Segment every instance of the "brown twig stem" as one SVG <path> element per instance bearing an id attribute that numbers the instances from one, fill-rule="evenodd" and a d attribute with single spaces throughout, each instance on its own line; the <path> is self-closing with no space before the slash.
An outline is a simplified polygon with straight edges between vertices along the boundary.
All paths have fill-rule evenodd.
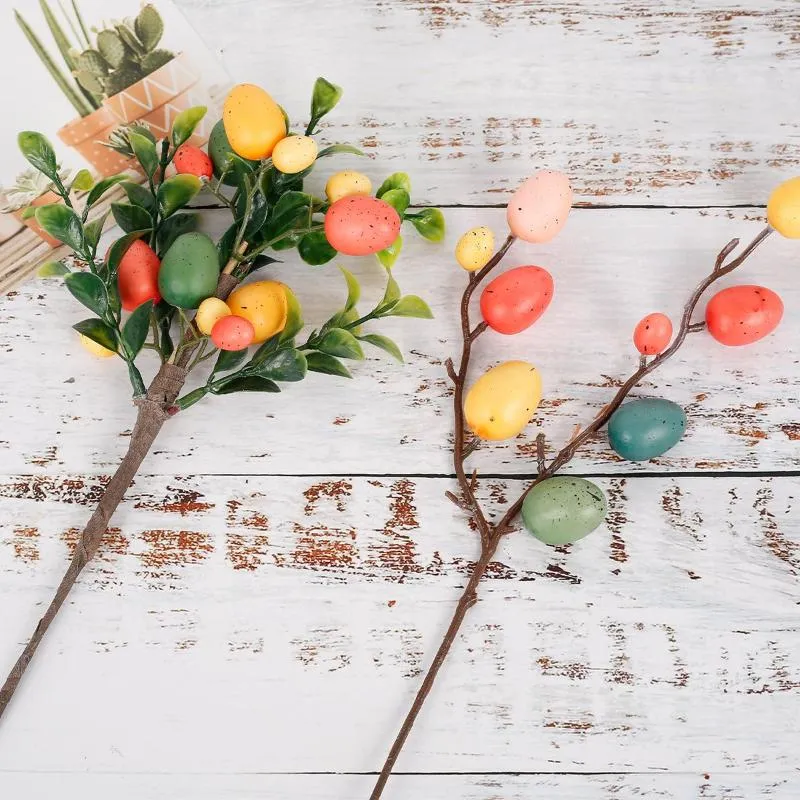
<path id="1" fill-rule="evenodd" d="M 635 386 L 677 352 L 690 332 L 703 329 L 691 321 L 699 300 L 712 284 L 741 265 L 773 230 L 767 225 L 736 258 L 725 264 L 727 258 L 739 244 L 739 239 L 732 240 L 718 254 L 713 270 L 696 288 L 685 305 L 680 326 L 670 347 L 649 362 L 644 358 L 634 373 L 624 382 L 610 402 L 601 409 L 588 425 L 575 431 L 570 439 L 548 465 L 544 463 L 544 435 L 537 436 L 537 458 L 539 469 L 537 477 L 507 510 L 499 521 L 490 525 L 482 508 L 476 497 L 474 480 L 467 479 L 463 468 L 464 438 L 463 393 L 473 343 L 485 328 L 483 322 L 471 330 L 469 314 L 470 300 L 479 283 L 502 259 L 514 240 L 510 235 L 502 248 L 482 270 L 471 275 L 460 304 L 461 323 L 463 344 L 460 366 L 456 373 L 451 360 L 447 361 L 447 371 L 454 383 L 454 463 L 456 475 L 464 499 L 463 503 L 476 521 L 481 542 L 480 557 L 475 563 L 467 584 L 457 604 L 449 626 L 390 750 L 369 800 L 379 800 L 405 743 L 444 663 L 469 609 L 477 602 L 477 589 L 493 558 L 502 537 L 510 531 L 511 524 L 520 511 L 525 497 L 532 487 L 555 474 L 572 459 L 579 448 L 590 440 L 607 422 Z"/>

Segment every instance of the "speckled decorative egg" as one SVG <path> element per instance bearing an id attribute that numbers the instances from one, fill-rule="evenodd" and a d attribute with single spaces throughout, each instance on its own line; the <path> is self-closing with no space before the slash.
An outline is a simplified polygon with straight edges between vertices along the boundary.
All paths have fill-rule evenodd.
<path id="1" fill-rule="evenodd" d="M 494 252 L 494 232 L 486 226 L 481 226 L 469 230 L 459 238 L 455 251 L 456 260 L 463 269 L 472 272 L 482 269 L 490 260 Z"/>
<path id="2" fill-rule="evenodd" d="M 194 321 L 202 334 L 206 335 L 210 335 L 216 323 L 225 316 L 231 315 L 231 311 L 227 304 L 222 300 L 216 297 L 209 297 L 202 301 L 197 310 Z"/>
<path id="3" fill-rule="evenodd" d="M 180 174 L 192 174 L 198 177 L 203 178 L 211 179 L 213 175 L 214 167 L 211 157 L 198 147 L 185 143 L 177 149 L 173 158 L 173 164 L 176 170 Z"/>
<path id="4" fill-rule="evenodd" d="M 135 239 L 130 245 L 119 262 L 117 274 L 117 282 L 121 306 L 125 311 L 132 311 L 145 302 L 152 299 L 157 304 L 161 299 L 159 288 L 159 277 L 161 266 L 161 262 L 156 253 L 146 242 L 140 239 Z"/>
<path id="5" fill-rule="evenodd" d="M 783 317 L 783 304 L 780 297 L 768 288 L 752 285 L 741 285 L 723 289 L 712 297 L 706 308 L 706 322 L 709 333 L 720 343 L 730 346 L 738 346 L 750 344 L 763 338 L 775 330 Z"/>
<path id="6" fill-rule="evenodd" d="M 346 255 L 360 256 L 373 254 L 385 249 L 394 242 L 400 232 L 401 220 L 396 210 L 387 203 L 377 198 L 368 196 L 347 196 L 332 204 L 325 215 L 324 227 L 327 240 L 334 249 Z"/>
<path id="7" fill-rule="evenodd" d="M 770 225 L 779 233 L 788 238 L 800 238 L 800 177 L 795 177 L 780 184 L 770 195 L 767 206 L 767 219 Z"/>
<path id="8" fill-rule="evenodd" d="M 632 461 L 644 461 L 661 456 L 677 444 L 683 436 L 686 426 L 686 414 L 680 406 L 669 400 L 657 398 L 643 398 L 630 401 L 622 405 L 612 416 L 608 424 L 609 443 L 614 451 L 623 458 Z"/>
<path id="9" fill-rule="evenodd" d="M 216 322 L 211 333 L 211 338 L 215 346 L 221 350 L 232 351 L 238 351 L 246 349 L 254 340 L 255 330 L 251 322 L 241 317 L 232 314 L 223 317 Z"/>
<path id="10" fill-rule="evenodd" d="M 288 311 L 288 303 L 284 285 L 276 281 L 257 281 L 239 286 L 228 297 L 227 304 L 232 313 L 246 319 L 253 325 L 255 333 L 253 343 L 261 343 L 282 331 L 286 324 Z"/>
<path id="11" fill-rule="evenodd" d="M 560 172 L 548 170 L 541 170 L 526 180 L 516 191 L 507 206 L 507 221 L 512 234 L 525 241 L 535 243 L 543 243 L 551 240 L 563 227 L 571 208 L 573 195 L 567 176 Z"/>
<path id="12" fill-rule="evenodd" d="M 363 196 L 367 196 L 371 194 L 372 190 L 372 184 L 368 176 L 356 171 L 350 170 L 345 170 L 336 173 L 329 178 L 325 188 L 326 196 L 329 202 L 333 203 L 345 197 L 358 195 Z"/>
<path id="13" fill-rule="evenodd" d="M 316 159 L 318 151 L 317 145 L 313 138 L 306 136 L 287 136 L 279 141 L 275 146 L 272 153 L 273 165 L 281 172 L 288 174 L 296 174 L 310 167 Z"/>
<path id="14" fill-rule="evenodd" d="M 566 476 L 555 476 L 533 486 L 524 499 L 521 513 L 524 527 L 538 539 L 547 544 L 560 545 L 572 543 L 583 538 L 596 529 L 604 520 L 607 510 L 605 494 L 599 486 L 583 478 Z"/>
<path id="15" fill-rule="evenodd" d="M 286 125 L 283 113 L 278 105 L 266 91 L 253 84 L 240 84 L 232 89 L 225 99 L 223 111 L 223 120 L 225 132 L 231 147 L 235 153 L 245 159 L 260 160 L 270 156 L 276 144 L 286 136 Z"/>
<path id="16" fill-rule="evenodd" d="M 493 330 L 508 335 L 519 333 L 534 324 L 547 308 L 552 300 L 554 286 L 552 277 L 548 271 L 538 266 L 522 266 L 507 271 L 490 282 L 482 292 L 480 305 L 483 318 Z"/>
<path id="17" fill-rule="evenodd" d="M 664 313 L 652 313 L 644 317 L 637 325 L 634 331 L 633 339 L 636 348 L 642 355 L 657 355 L 667 348 L 672 337 L 673 327 L 670 319 Z"/>

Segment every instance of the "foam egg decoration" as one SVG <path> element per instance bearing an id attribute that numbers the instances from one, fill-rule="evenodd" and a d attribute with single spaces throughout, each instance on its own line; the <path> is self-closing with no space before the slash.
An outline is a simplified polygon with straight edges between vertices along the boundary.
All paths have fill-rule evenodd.
<path id="1" fill-rule="evenodd" d="M 173 306 L 185 309 L 196 309 L 203 300 L 215 294 L 220 271 L 218 252 L 214 243 L 206 234 L 199 232 L 190 232 L 178 236 L 165 253 L 158 276 L 158 284 L 161 295 L 166 302 Z"/>
<path id="2" fill-rule="evenodd" d="M 767 206 L 767 219 L 769 223 L 778 233 L 788 238 L 800 238 L 800 177 L 795 177 L 784 182 L 774 189 L 769 198 Z"/>
<path id="3" fill-rule="evenodd" d="M 525 497 L 521 512 L 524 527 L 539 540 L 549 545 L 561 545 L 573 543 L 583 538 L 596 529 L 603 521 L 607 512 L 606 498 L 602 489 L 590 481 L 579 477 L 555 476 L 534 485 Z"/>
<path id="4" fill-rule="evenodd" d="M 372 190 L 372 184 L 368 176 L 356 171 L 350 170 L 344 170 L 336 173 L 329 178 L 326 184 L 325 190 L 327 199 L 331 204 L 344 197 L 356 195 L 370 195 Z"/>
<path id="5" fill-rule="evenodd" d="M 519 333 L 534 324 L 547 308 L 552 300 L 554 286 L 552 277 L 548 271 L 538 266 L 522 266 L 507 271 L 490 282 L 482 292 L 480 303 L 481 312 L 484 319 L 491 328 L 499 333 L 509 335 Z"/>
<path id="6" fill-rule="evenodd" d="M 386 202 L 375 197 L 361 196 L 348 196 L 334 202 L 329 208 L 325 216 L 324 227 L 326 237 L 330 245 L 337 251 L 346 255 L 360 256 L 373 254 L 385 249 L 393 243 L 400 232 L 401 220 L 396 210 Z"/>
<path id="7" fill-rule="evenodd" d="M 107 358 L 115 355 L 115 352 L 96 342 L 83 334 L 79 334 L 79 340 L 84 349 L 92 355 L 99 358 Z"/>
<path id="8" fill-rule="evenodd" d="M 634 330 L 633 339 L 636 348 L 642 355 L 657 355 L 667 348 L 672 337 L 673 327 L 670 319 L 664 313 L 651 313 L 641 319 Z"/>
<path id="9" fill-rule="evenodd" d="M 490 261 L 494 252 L 494 232 L 486 226 L 481 226 L 469 230 L 461 236 L 457 243 L 455 252 L 456 260 L 462 268 L 469 272 L 479 271 Z"/>
<path id="10" fill-rule="evenodd" d="M 207 297 L 198 307 L 195 317 L 195 323 L 202 334 L 210 336 L 216 323 L 225 316 L 231 315 L 231 311 L 227 304 L 222 300 L 216 297 Z"/>
<path id="11" fill-rule="evenodd" d="M 281 172 L 287 174 L 296 174 L 310 167 L 316 159 L 318 151 L 317 145 L 313 138 L 306 136 L 287 136 L 279 141 L 275 146 L 272 152 L 273 165 Z"/>
<path id="12" fill-rule="evenodd" d="M 490 369 L 476 381 L 468 391 L 464 404 L 465 422 L 477 437 L 486 440 L 504 440 L 517 436 L 532 419 L 541 399 L 541 380 L 538 370 L 532 365 L 523 361 L 509 361 Z"/>
<path id="13" fill-rule="evenodd" d="M 223 109 L 223 117 L 224 129 L 231 148 L 235 153 L 245 159 L 260 160 L 270 156 L 276 144 L 286 136 L 286 125 L 283 113 L 278 105 L 266 91 L 253 84 L 241 84 L 234 87 L 226 97 Z"/>
<path id="14" fill-rule="evenodd" d="M 541 170 L 525 181 L 516 191 L 507 206 L 507 221 L 512 234 L 525 241 L 535 243 L 544 243 L 554 238 L 564 225 L 571 208 L 573 195 L 567 176 L 560 172 L 548 170 Z"/>
<path id="15" fill-rule="evenodd" d="M 632 461 L 645 461 L 663 455 L 680 441 L 686 428 L 686 414 L 680 406 L 669 400 L 657 398 L 643 398 L 630 401 L 622 405 L 612 416 L 608 424 L 609 443 L 614 451 L 623 458 Z"/>
<path id="16" fill-rule="evenodd" d="M 227 304 L 232 314 L 240 316 L 250 322 L 254 328 L 253 343 L 262 343 L 284 329 L 287 320 L 288 306 L 284 285 L 276 281 L 259 281 L 241 285 L 228 296 Z"/>
<path id="17" fill-rule="evenodd" d="M 712 297 L 706 308 L 706 322 L 709 333 L 719 342 L 728 346 L 738 346 L 750 344 L 763 338 L 775 330 L 783 317 L 783 304 L 779 296 L 768 288 L 752 285 L 740 285 L 723 289 Z"/>
<path id="18" fill-rule="evenodd" d="M 254 327 L 248 320 L 232 314 L 223 317 L 216 322 L 211 333 L 211 338 L 215 346 L 221 350 L 232 351 L 238 351 L 246 349 L 254 341 L 255 331 Z"/>
<path id="19" fill-rule="evenodd" d="M 159 274 L 161 266 L 161 262 L 156 253 L 144 240 L 136 239 L 128 248 L 119 262 L 117 273 L 117 280 L 121 305 L 124 310 L 129 311 L 135 310 L 139 305 L 151 299 L 156 303 L 161 300 L 161 294 L 159 288 Z"/>
<path id="20" fill-rule="evenodd" d="M 192 174 L 198 177 L 203 178 L 211 179 L 214 172 L 214 166 L 212 160 L 208 154 L 198 147 L 185 143 L 177 149 L 173 158 L 173 163 L 178 174 Z"/>

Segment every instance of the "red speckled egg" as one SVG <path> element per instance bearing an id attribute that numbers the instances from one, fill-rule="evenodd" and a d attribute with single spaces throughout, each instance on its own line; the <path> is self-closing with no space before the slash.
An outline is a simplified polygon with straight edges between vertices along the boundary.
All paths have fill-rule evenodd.
<path id="1" fill-rule="evenodd" d="M 752 343 L 770 334 L 780 323 L 783 313 L 783 303 L 776 293 L 765 287 L 753 285 L 741 285 L 724 289 L 712 297 L 706 308 L 706 322 L 709 333 L 722 344 L 730 346 L 738 346 Z"/>
<path id="2" fill-rule="evenodd" d="M 673 327 L 670 319 L 664 313 L 653 313 L 644 317 L 637 325 L 634 331 L 633 340 L 636 348 L 642 355 L 657 355 L 667 348 L 672 337 Z"/>
<path id="3" fill-rule="evenodd" d="M 255 337 L 255 330 L 253 325 L 247 320 L 236 315 L 229 315 L 219 319 L 212 327 L 211 338 L 215 346 L 221 350 L 238 351 L 245 349 L 252 343 Z"/>
<path id="4" fill-rule="evenodd" d="M 198 147 L 184 143 L 177 150 L 174 156 L 173 163 L 178 173 L 183 174 L 192 174 L 198 177 L 211 179 L 213 172 L 213 163 L 208 154 Z"/>
<path id="5" fill-rule="evenodd" d="M 571 208 L 573 193 L 567 176 L 560 172 L 549 170 L 541 170 L 525 181 L 516 191 L 507 206 L 507 221 L 512 234 L 525 241 L 535 243 L 543 243 L 551 240 L 563 227 Z"/>
<path id="6" fill-rule="evenodd" d="M 331 246 L 339 252 L 347 255 L 362 256 L 376 253 L 386 248 L 394 242 L 400 232 L 401 220 L 396 210 L 384 201 L 370 196 L 347 196 L 338 200 L 331 205 L 325 216 L 325 235 Z"/>
<path id="7" fill-rule="evenodd" d="M 120 261 L 118 268 L 117 277 L 121 307 L 130 312 L 146 301 L 151 299 L 156 303 L 161 300 L 158 284 L 158 276 L 161 263 L 155 251 L 144 241 L 137 239 L 130 245 Z"/>
<path id="8" fill-rule="evenodd" d="M 500 333 L 509 335 L 521 332 L 532 325 L 542 315 L 549 305 L 553 295 L 554 285 L 552 277 L 548 271 L 538 266 L 520 266 L 502 274 L 488 284 L 481 295 L 480 305 L 483 318 L 492 329 Z"/>

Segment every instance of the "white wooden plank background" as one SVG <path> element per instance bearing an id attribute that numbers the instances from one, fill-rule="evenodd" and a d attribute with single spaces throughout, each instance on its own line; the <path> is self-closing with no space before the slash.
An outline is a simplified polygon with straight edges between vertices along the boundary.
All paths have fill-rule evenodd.
<path id="1" fill-rule="evenodd" d="M 409 237 L 397 274 L 403 288 L 430 299 L 436 321 L 385 326 L 409 355 L 403 367 L 378 358 L 356 368 L 352 383 L 316 376 L 278 396 L 214 399 L 171 421 L 121 510 L 103 554 L 87 572 L 0 729 L 0 797 L 213 800 L 365 798 L 391 737 L 442 632 L 476 551 L 473 536 L 442 494 L 452 486 L 447 451 L 451 407 L 441 362 L 456 347 L 455 302 L 463 277 L 449 255 L 459 231 L 481 222 L 503 234 L 501 209 L 449 208 L 449 240 L 440 249 Z M 517 246 L 508 264 L 541 263 L 556 276 L 556 300 L 535 329 L 509 340 L 488 333 L 478 346 L 476 370 L 506 357 L 527 357 L 544 373 L 546 402 L 528 436 L 471 457 L 488 478 L 484 492 L 501 508 L 534 467 L 530 441 L 541 428 L 555 446 L 602 404 L 633 365 L 629 333 L 642 313 L 659 309 L 675 315 L 726 240 L 757 233 L 768 188 L 797 169 L 800 157 L 793 76 L 800 53 L 800 9 L 790 2 L 661 4 L 490 2 L 462 0 L 330 3 L 181 0 L 179 4 L 240 80 L 262 82 L 300 118 L 313 77 L 323 73 L 346 86 L 346 97 L 325 136 L 360 141 L 373 156 L 365 169 L 377 178 L 404 166 L 413 174 L 416 199 L 448 205 L 498 205 L 521 176 L 544 164 L 570 171 L 582 202 L 641 207 L 576 211 L 560 240 L 542 248 Z M 600 531 L 573 548 L 549 550 L 520 532 L 507 540 L 402 759 L 386 799 L 463 797 L 467 800 L 661 798 L 796 798 L 800 787 L 795 751 L 800 731 L 798 396 L 798 246 L 773 237 L 732 282 L 763 282 L 783 295 L 787 317 L 775 334 L 752 348 L 725 350 L 700 334 L 641 391 L 665 394 L 688 408 L 691 424 L 684 442 L 657 463 L 635 466 L 612 459 L 600 439 L 571 468 L 598 478 L 609 494 L 610 514 Z M 81 309 L 54 284 L 31 283 L 0 302 L 0 350 L 5 378 L 0 391 L 0 663 L 9 664 L 61 575 L 75 533 L 124 449 L 133 418 L 120 365 L 89 360 L 67 334 Z M 312 320 L 333 308 L 342 288 L 334 269 L 311 270 L 290 255 L 273 273 L 293 283 Z M 343 261 L 363 278 L 366 298 L 378 296 L 381 273 L 371 262 Z M 33 363 L 39 375 L 27 386 L 14 379 Z M 221 230 L 220 212 L 208 213 L 207 230 Z"/>

